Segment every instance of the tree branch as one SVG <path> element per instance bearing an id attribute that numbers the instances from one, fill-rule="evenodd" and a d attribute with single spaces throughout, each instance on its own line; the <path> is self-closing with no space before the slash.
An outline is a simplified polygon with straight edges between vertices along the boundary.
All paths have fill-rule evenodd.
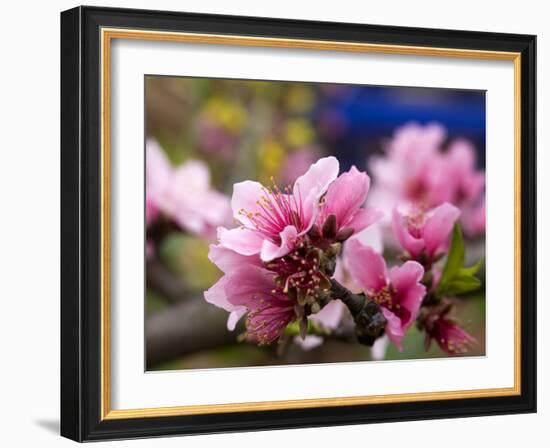
<path id="1" fill-rule="evenodd" d="M 379 307 L 374 301 L 362 294 L 354 294 L 342 285 L 336 279 L 331 279 L 331 291 L 333 298 L 339 299 L 347 306 L 353 317 L 356 325 L 355 330 L 358 342 L 368 346 L 372 346 L 375 340 L 383 334 L 386 324 L 386 320 Z"/>
<path id="2" fill-rule="evenodd" d="M 202 298 L 197 298 L 184 301 L 170 307 L 165 310 L 147 317 L 145 324 L 146 346 L 146 364 L 149 366 L 180 357 L 190 353 L 236 343 L 237 337 L 244 329 L 238 326 L 232 333 L 227 328 L 227 312 L 208 303 Z"/>

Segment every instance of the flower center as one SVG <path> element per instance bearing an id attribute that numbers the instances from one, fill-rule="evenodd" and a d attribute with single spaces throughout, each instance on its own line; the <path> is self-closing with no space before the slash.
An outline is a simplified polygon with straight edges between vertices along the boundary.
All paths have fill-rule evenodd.
<path id="1" fill-rule="evenodd" d="M 394 307 L 392 291 L 390 285 L 384 287 L 373 295 L 372 298 L 377 304 L 385 307 L 391 310 Z M 396 306 L 399 307 L 398 303 Z"/>
<path id="2" fill-rule="evenodd" d="M 322 294 L 327 292 L 330 287 L 330 280 L 323 272 L 320 266 L 320 260 L 321 254 L 318 250 L 310 248 L 302 240 L 295 250 L 283 257 L 274 260 L 266 265 L 267 268 L 277 274 L 276 282 L 283 288 L 283 292 L 291 297 L 295 296 L 299 304 L 303 305 L 305 302 L 318 300 Z"/>
<path id="3" fill-rule="evenodd" d="M 405 223 L 409 232 L 413 237 L 418 238 L 422 238 L 422 231 L 427 220 L 427 216 L 425 211 L 425 207 L 421 204 L 415 204 L 409 213 L 405 218 Z"/>
<path id="4" fill-rule="evenodd" d="M 239 214 L 247 218 L 256 231 L 260 232 L 264 237 L 268 238 L 277 243 L 280 243 L 280 232 L 287 226 L 292 225 L 299 231 L 303 230 L 304 216 L 300 192 L 298 191 L 298 197 L 293 193 L 290 185 L 285 187 L 283 192 L 274 182 L 272 187 L 262 187 L 263 193 L 257 201 L 259 208 L 256 212 L 251 212 L 244 209 L 239 210 Z"/>
<path id="5" fill-rule="evenodd" d="M 405 194 L 409 199 L 414 201 L 419 200 L 423 200 L 427 195 L 428 191 L 427 187 L 422 180 L 417 178 L 413 178 L 406 181 L 405 186 Z"/>
<path id="6" fill-rule="evenodd" d="M 246 321 L 246 336 L 254 341 L 259 345 L 263 345 L 270 344 L 278 338 L 284 329 L 294 318 L 294 304 L 287 297 L 283 295 L 280 288 L 276 287 L 271 291 L 271 295 L 263 296 L 254 298 L 257 305 L 254 309 L 249 311 Z"/>

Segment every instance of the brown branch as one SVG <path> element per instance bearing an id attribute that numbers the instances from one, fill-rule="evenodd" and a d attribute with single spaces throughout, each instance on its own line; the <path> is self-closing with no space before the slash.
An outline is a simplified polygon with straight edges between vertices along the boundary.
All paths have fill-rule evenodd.
<path id="1" fill-rule="evenodd" d="M 147 366 L 174 359 L 191 353 L 236 343 L 237 336 L 244 330 L 238 327 L 235 331 L 231 332 L 226 327 L 228 313 L 208 303 L 202 298 L 195 298 L 173 305 L 165 310 L 147 317 L 145 324 L 146 346 L 146 360 Z"/>

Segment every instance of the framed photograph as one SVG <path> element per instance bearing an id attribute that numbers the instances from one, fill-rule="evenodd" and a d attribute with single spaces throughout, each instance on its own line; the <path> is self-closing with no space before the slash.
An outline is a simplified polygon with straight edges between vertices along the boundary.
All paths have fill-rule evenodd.
<path id="1" fill-rule="evenodd" d="M 76 441 L 536 412 L 536 347 L 535 36 L 87 7 L 80 7 L 61 13 L 61 274 L 61 434 Z"/>

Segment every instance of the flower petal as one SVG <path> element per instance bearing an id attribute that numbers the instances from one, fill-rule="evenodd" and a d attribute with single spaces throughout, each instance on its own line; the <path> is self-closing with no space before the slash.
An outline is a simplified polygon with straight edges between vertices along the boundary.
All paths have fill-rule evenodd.
<path id="1" fill-rule="evenodd" d="M 337 328 L 343 315 L 345 306 L 340 300 L 332 300 L 319 311 L 318 313 L 310 315 L 309 318 L 317 322 L 327 329 L 333 329 Z"/>
<path id="2" fill-rule="evenodd" d="M 242 228 L 227 229 L 222 227 L 218 228 L 218 238 L 221 244 L 227 248 L 233 250 L 242 255 L 252 255 L 260 253 L 262 247 L 263 239 L 254 231 Z"/>
<path id="3" fill-rule="evenodd" d="M 339 169 L 339 162 L 334 156 L 328 156 L 330 157 L 321 158 L 309 168 L 307 172 L 296 180 L 293 191 L 295 195 L 305 198 L 309 196 L 311 192 L 315 193 L 317 199 L 326 192 L 328 187 L 337 177 Z"/>
<path id="4" fill-rule="evenodd" d="M 244 181 L 233 185 L 233 194 L 231 200 L 231 206 L 234 218 L 246 226 L 251 226 L 250 218 L 247 218 L 246 213 L 258 213 L 263 211 L 258 203 L 261 197 L 265 195 L 264 187 L 259 182 L 251 181 Z"/>
<path id="5" fill-rule="evenodd" d="M 230 275 L 226 275 L 227 279 L 223 285 L 227 300 L 231 304 L 237 306 L 244 306 L 250 309 L 254 309 L 258 307 L 262 299 L 271 300 L 272 292 L 275 286 L 273 273 L 264 269 L 255 266 L 245 265 L 234 270 Z"/>
<path id="6" fill-rule="evenodd" d="M 420 283 L 424 273 L 424 268 L 418 263 L 414 261 L 408 261 L 401 266 L 392 269 L 389 274 L 391 283 L 396 293 L 394 299 L 400 306 L 402 310 L 403 308 L 409 312 L 401 314 L 402 324 L 403 328 L 406 329 L 415 321 L 424 297 L 426 293 L 426 287 Z"/>
<path id="7" fill-rule="evenodd" d="M 374 251 L 371 247 L 365 246 L 358 240 L 350 240 L 347 245 L 346 250 L 346 263 L 352 277 L 357 284 L 362 288 L 365 293 L 369 294 L 378 291 L 387 285 L 387 278 L 386 265 L 382 256 L 378 253 Z"/>
<path id="8" fill-rule="evenodd" d="M 324 209 L 326 217 L 333 213 L 336 217 L 338 228 L 349 227 L 354 227 L 349 225 L 350 223 L 366 200 L 370 185 L 370 177 L 364 172 L 358 171 L 356 167 L 352 166 L 350 170 L 342 174 L 329 185 L 324 201 Z"/>
<path id="9" fill-rule="evenodd" d="M 389 275 L 390 281 L 396 290 L 405 290 L 420 281 L 424 274 L 424 269 L 420 263 L 413 261 L 408 261 L 403 264 L 390 270 Z"/>
<path id="10" fill-rule="evenodd" d="M 212 304 L 227 311 L 232 312 L 236 307 L 227 300 L 227 296 L 225 290 L 225 286 L 228 281 L 229 276 L 223 275 L 211 288 L 204 292 L 204 297 L 207 302 Z"/>
<path id="11" fill-rule="evenodd" d="M 238 253 L 220 244 L 216 245 L 212 244 L 209 247 L 208 259 L 213 263 L 223 272 L 227 274 L 233 270 L 245 264 L 249 264 L 259 266 L 261 266 L 261 261 L 257 255 L 246 256 Z"/>
<path id="12" fill-rule="evenodd" d="M 308 231 L 315 221 L 319 208 L 319 200 L 326 191 L 330 184 L 337 177 L 339 169 L 339 161 L 334 157 L 330 156 L 319 160 L 309 168 L 307 172 L 296 180 L 293 190 L 293 194 L 297 202 L 301 205 L 302 223 L 303 230 Z"/>
<path id="13" fill-rule="evenodd" d="M 177 167 L 174 171 L 173 181 L 175 189 L 181 189 L 189 193 L 200 194 L 209 190 L 210 186 L 210 173 L 207 165 L 203 162 L 199 160 L 190 160 Z"/>
<path id="14" fill-rule="evenodd" d="M 355 213 L 353 217 L 345 226 L 353 228 L 355 233 L 360 232 L 373 224 L 381 219 L 384 215 L 380 209 L 371 207 L 367 208 L 360 209 Z"/>
<path id="15" fill-rule="evenodd" d="M 294 226 L 286 226 L 280 234 L 281 241 L 280 245 L 275 244 L 268 240 L 263 240 L 260 257 L 262 261 L 267 262 L 285 255 L 292 251 L 294 249 L 298 233 Z"/>
<path id="16" fill-rule="evenodd" d="M 156 206 L 164 211 L 167 192 L 169 191 L 173 173 L 173 169 L 168 159 L 160 146 L 156 140 L 148 139 L 146 143 L 146 188 L 147 196 Z"/>
<path id="17" fill-rule="evenodd" d="M 402 351 L 402 342 L 404 335 L 404 330 L 402 326 L 401 320 L 392 312 L 387 309 L 388 308 L 381 307 L 382 312 L 387 321 L 385 329 L 385 333 L 388 337 L 391 342 L 397 347 L 399 351 Z"/>
<path id="18" fill-rule="evenodd" d="M 422 235 L 426 246 L 426 251 L 429 256 L 434 256 L 440 250 L 446 247 L 451 232 L 454 224 L 460 215 L 460 210 L 449 203 L 445 203 L 434 209 L 432 214 L 427 220 L 422 231 Z"/>
<path id="19" fill-rule="evenodd" d="M 425 244 L 424 240 L 416 238 L 410 234 L 404 223 L 404 218 L 398 210 L 397 208 L 394 208 L 392 214 L 392 225 L 395 236 L 402 248 L 408 252 L 413 257 L 418 257 L 424 248 Z"/>
<path id="20" fill-rule="evenodd" d="M 235 328 L 238 322 L 241 318 L 247 312 L 247 308 L 245 307 L 237 307 L 231 312 L 230 312 L 227 323 L 227 329 L 231 331 L 233 331 Z"/>

